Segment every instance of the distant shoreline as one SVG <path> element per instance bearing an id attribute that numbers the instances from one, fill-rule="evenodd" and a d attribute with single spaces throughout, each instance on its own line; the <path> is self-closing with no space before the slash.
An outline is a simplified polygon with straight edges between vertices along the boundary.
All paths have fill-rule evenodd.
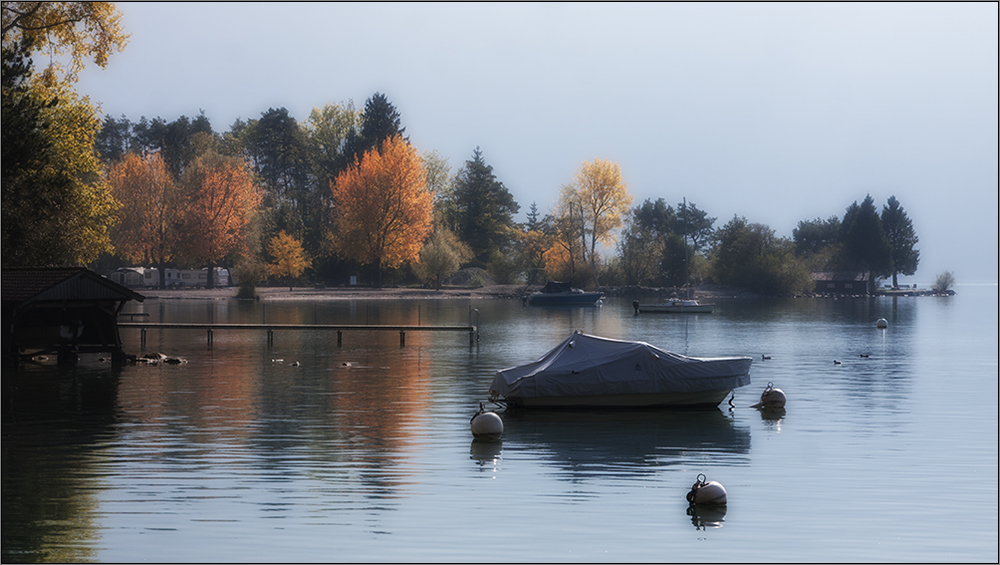
<path id="1" fill-rule="evenodd" d="M 370 287 L 292 287 L 257 287 L 257 300 L 263 301 L 326 300 L 439 300 L 444 299 L 459 300 L 463 299 L 478 300 L 486 299 L 517 300 L 541 289 L 541 285 L 489 285 L 474 288 L 462 287 L 447 287 L 440 290 L 411 287 L 374 288 Z M 223 300 L 236 299 L 237 287 L 227 287 L 212 289 L 140 289 L 136 291 L 146 298 L 168 300 Z M 688 290 L 683 288 L 618 286 L 597 288 L 608 297 L 660 300 L 673 296 L 686 297 Z M 758 294 L 745 289 L 713 285 L 702 285 L 691 288 L 694 299 L 746 299 L 763 298 Z M 921 296 L 934 295 L 930 290 L 875 291 L 871 296 Z M 834 296 L 821 294 L 806 294 L 798 297 L 821 298 Z M 848 298 L 853 295 L 837 295 L 841 298 Z"/>

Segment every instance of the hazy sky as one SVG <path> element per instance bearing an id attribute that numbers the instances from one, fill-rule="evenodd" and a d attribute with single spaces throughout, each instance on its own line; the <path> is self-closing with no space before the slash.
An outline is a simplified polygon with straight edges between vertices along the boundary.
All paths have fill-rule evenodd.
<path id="1" fill-rule="evenodd" d="M 447 4 L 235 3 L 121 3 L 119 7 L 132 40 L 104 71 L 91 64 L 77 86 L 108 114 L 131 119 L 193 117 L 203 109 L 217 131 L 227 131 L 236 118 L 257 118 L 270 108 L 284 107 L 302 123 L 312 108 L 352 99 L 359 109 L 374 92 L 383 92 L 396 107 L 412 143 L 422 152 L 437 150 L 456 171 L 477 147 L 525 212 L 534 200 L 544 214 L 583 161 L 601 157 L 619 162 L 636 204 L 661 197 L 674 206 L 685 197 L 717 218 L 717 228 L 738 214 L 790 237 L 799 220 L 842 216 L 847 206 L 871 193 L 879 208 L 894 194 L 912 219 L 920 239 L 921 260 L 917 275 L 902 282 L 930 282 L 943 270 L 952 270 L 960 282 L 998 280 L 998 7 L 997 3 L 621 4 Z"/>

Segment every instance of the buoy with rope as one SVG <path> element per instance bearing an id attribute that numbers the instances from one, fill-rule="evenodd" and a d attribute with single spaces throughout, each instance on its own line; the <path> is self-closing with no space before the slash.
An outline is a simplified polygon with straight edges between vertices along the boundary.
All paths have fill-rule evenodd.
<path id="1" fill-rule="evenodd" d="M 483 403 L 480 403 L 480 408 L 478 412 L 474 414 L 470 420 L 471 431 L 475 439 L 484 440 L 498 440 L 502 435 L 504 426 L 501 417 L 495 412 L 485 410 Z"/>
<path id="2" fill-rule="evenodd" d="M 879 318 L 876 323 L 876 327 L 879 329 L 887 329 L 887 320 L 884 318 Z"/>
<path id="3" fill-rule="evenodd" d="M 706 481 L 706 476 L 703 474 L 699 474 L 696 481 L 692 486 L 686 497 L 690 505 L 713 505 L 718 506 L 727 504 L 727 494 L 725 488 L 721 484 L 716 481 Z"/>
<path id="4" fill-rule="evenodd" d="M 770 408 L 775 409 L 784 407 L 786 403 L 786 397 L 782 390 L 773 387 L 773 383 L 768 382 L 767 386 L 761 395 L 760 402 L 750 407 L 755 408 Z"/>

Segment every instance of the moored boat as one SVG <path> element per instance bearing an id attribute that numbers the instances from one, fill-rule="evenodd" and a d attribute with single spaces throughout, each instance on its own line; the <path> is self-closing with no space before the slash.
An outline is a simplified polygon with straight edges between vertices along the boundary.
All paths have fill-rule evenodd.
<path id="1" fill-rule="evenodd" d="M 541 291 L 533 293 L 525 298 L 526 303 L 532 305 L 596 305 L 604 296 L 599 292 L 588 292 L 572 287 L 570 283 L 549 281 Z"/>
<path id="2" fill-rule="evenodd" d="M 490 400 L 506 403 L 508 407 L 578 407 L 717 406 L 734 389 L 750 384 L 749 371 L 753 360 L 749 357 L 698 358 L 680 355 L 657 348 L 645 342 L 616 340 L 585 334 L 578 331 L 534 362 L 498 371 L 490 386 Z"/>

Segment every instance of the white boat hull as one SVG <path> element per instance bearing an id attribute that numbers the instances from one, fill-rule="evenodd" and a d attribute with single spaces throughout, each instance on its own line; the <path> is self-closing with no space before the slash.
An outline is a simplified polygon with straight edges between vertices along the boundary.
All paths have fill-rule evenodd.
<path id="1" fill-rule="evenodd" d="M 676 407 L 717 406 L 731 393 L 732 389 L 692 392 L 627 394 L 566 397 L 555 397 L 505 398 L 508 407 L 516 408 L 520 407 L 526 408 L 617 407 Z"/>

